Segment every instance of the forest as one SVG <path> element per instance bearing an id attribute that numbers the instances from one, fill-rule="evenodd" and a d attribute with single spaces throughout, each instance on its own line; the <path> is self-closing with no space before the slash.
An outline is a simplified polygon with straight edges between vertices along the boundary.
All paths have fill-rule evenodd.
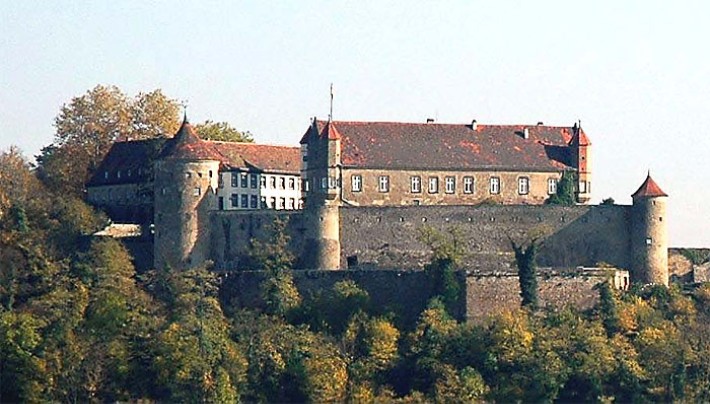
<path id="1" fill-rule="evenodd" d="M 622 291 L 600 284 L 598 305 L 585 312 L 570 308 L 554 311 L 529 305 L 473 323 L 457 322 L 448 312 L 448 278 L 456 266 L 449 249 L 439 249 L 426 269 L 440 286 L 414 325 L 405 324 L 393 313 L 382 314 L 371 305 L 367 293 L 351 281 L 343 281 L 315 295 L 301 296 L 294 284 L 285 234 L 268 243 L 253 242 L 251 266 L 268 274 L 259 289 L 265 304 L 261 310 L 233 306 L 219 299 L 220 277 L 208 266 L 178 272 L 165 267 L 138 272 L 128 249 L 117 239 L 90 236 L 108 223 L 107 217 L 83 202 L 82 186 L 112 142 L 129 131 L 136 137 L 173 133 L 179 119 L 178 104 L 158 91 L 129 98 L 114 87 L 99 86 L 65 104 L 55 121 L 56 138 L 33 163 L 16 148 L 0 151 L 0 402 L 93 402 L 118 401 L 217 402 L 535 402 L 542 401 L 585 402 L 710 401 L 710 283 L 691 288 L 648 286 Z M 204 125 L 224 136 L 252 135 L 208 120 Z"/>

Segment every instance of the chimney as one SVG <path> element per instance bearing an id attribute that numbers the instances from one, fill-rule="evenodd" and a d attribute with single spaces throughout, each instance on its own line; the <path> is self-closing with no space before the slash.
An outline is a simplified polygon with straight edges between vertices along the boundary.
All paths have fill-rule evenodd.
<path id="1" fill-rule="evenodd" d="M 429 123 L 434 123 L 435 121 L 435 119 L 433 118 L 427 118 L 426 122 Z"/>
<path id="2" fill-rule="evenodd" d="M 542 126 L 544 125 L 543 121 L 538 121 L 537 124 L 537 126 Z"/>
<path id="3" fill-rule="evenodd" d="M 525 139 L 529 139 L 529 128 L 525 127 L 523 131 L 523 138 Z"/>
<path id="4" fill-rule="evenodd" d="M 477 122 L 474 118 L 474 120 L 472 120 L 471 127 L 473 131 L 477 130 Z"/>

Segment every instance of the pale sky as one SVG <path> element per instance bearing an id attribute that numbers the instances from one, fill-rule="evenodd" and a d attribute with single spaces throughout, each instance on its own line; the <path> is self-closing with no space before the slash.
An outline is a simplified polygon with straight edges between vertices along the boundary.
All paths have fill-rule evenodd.
<path id="1" fill-rule="evenodd" d="M 430 117 L 444 123 L 525 124 L 571 125 L 579 119 L 592 142 L 593 202 L 609 197 L 626 205 L 648 171 L 669 196 L 670 246 L 710 248 L 710 164 L 710 23 L 710 2 L 656 1 L 319 1 L 198 1 L 0 1 L 0 150 L 16 144 L 30 157 L 53 140 L 53 120 L 63 104 L 99 84 L 119 86 L 129 96 L 159 88 L 170 97 L 187 101 L 190 121 L 228 121 L 238 129 L 251 131 L 258 142 L 296 145 L 312 117 L 327 118 L 330 82 L 335 85 L 334 118 L 340 120 L 425 122 Z"/>

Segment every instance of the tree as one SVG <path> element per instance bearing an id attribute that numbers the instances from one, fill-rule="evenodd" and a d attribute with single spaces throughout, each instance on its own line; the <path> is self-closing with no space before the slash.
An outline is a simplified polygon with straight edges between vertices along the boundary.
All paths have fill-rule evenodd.
<path id="1" fill-rule="evenodd" d="M 458 314 L 458 308 L 460 289 L 460 285 L 456 275 L 456 270 L 466 255 L 463 233 L 457 226 L 449 228 L 447 234 L 428 226 L 419 228 L 418 239 L 430 248 L 432 252 L 431 262 L 425 268 L 429 276 L 432 288 L 433 296 L 439 296 L 446 307 L 449 314 L 454 316 Z"/>
<path id="2" fill-rule="evenodd" d="M 615 205 L 615 200 L 611 197 L 610 197 L 602 200 L 601 205 L 609 206 L 614 205 Z"/>
<path id="3" fill-rule="evenodd" d="M 286 230 L 287 219 L 276 218 L 271 225 L 270 231 L 274 238 L 265 243 L 255 238 L 251 240 L 252 247 L 250 251 L 249 262 L 250 269 L 265 271 L 265 280 L 260 284 L 261 294 L 269 313 L 283 315 L 300 304 L 301 298 L 293 281 L 292 268 L 294 257 L 289 248 L 290 238 Z"/>
<path id="4" fill-rule="evenodd" d="M 518 269 L 518 274 L 523 307 L 529 307 L 534 310 L 537 309 L 538 303 L 537 289 L 536 256 L 540 244 L 537 238 L 532 239 L 526 247 L 524 244 L 519 245 L 509 237 L 511 246 L 515 253 L 515 258 Z"/>
<path id="5" fill-rule="evenodd" d="M 613 291 L 608 281 L 599 284 L 600 304 L 600 312 L 603 324 L 608 336 L 611 337 L 619 330 L 619 317 L 616 302 Z"/>
<path id="6" fill-rule="evenodd" d="M 203 123 L 195 125 L 196 130 L 201 139 L 206 140 L 233 142 L 253 142 L 254 140 L 252 135 L 249 131 L 241 132 L 234 128 L 228 122 L 214 122 L 210 120 L 207 120 Z"/>
<path id="7" fill-rule="evenodd" d="M 557 191 L 546 200 L 546 204 L 566 206 L 573 206 L 577 203 L 576 196 L 576 173 L 572 171 L 566 170 L 563 173 L 557 186 Z"/>
<path id="8" fill-rule="evenodd" d="M 246 375 L 247 363 L 238 346 L 230 337 L 229 332 L 230 327 L 217 298 L 218 289 L 216 276 L 204 268 L 198 268 L 187 271 L 172 272 L 169 277 L 169 289 L 172 293 L 169 321 L 155 339 L 154 349 L 156 353 L 154 364 L 159 383 L 168 391 L 164 400 L 183 402 L 208 402 L 237 401 Z"/>
<path id="9" fill-rule="evenodd" d="M 77 194 L 83 191 L 85 183 L 96 169 L 116 139 L 144 139 L 174 134 L 179 124 L 178 102 L 168 98 L 159 90 L 148 93 L 140 93 L 133 99 L 128 98 L 117 86 L 97 86 L 63 105 L 54 123 L 56 130 L 54 142 L 42 149 L 38 159 L 42 181 L 55 188 Z"/>

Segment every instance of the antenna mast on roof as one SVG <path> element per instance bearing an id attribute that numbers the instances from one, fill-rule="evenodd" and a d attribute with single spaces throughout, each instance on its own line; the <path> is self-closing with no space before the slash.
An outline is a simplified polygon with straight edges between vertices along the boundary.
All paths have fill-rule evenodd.
<path id="1" fill-rule="evenodd" d="M 333 100 L 334 96 L 333 91 L 333 83 L 331 83 L 330 86 L 330 110 L 328 118 L 329 123 L 330 122 L 332 122 L 333 116 Z"/>
<path id="2" fill-rule="evenodd" d="M 183 121 L 186 122 L 187 122 L 187 110 L 188 104 L 187 100 L 183 100 L 180 104 L 182 106 L 183 110 L 183 116 L 184 114 Z"/>

